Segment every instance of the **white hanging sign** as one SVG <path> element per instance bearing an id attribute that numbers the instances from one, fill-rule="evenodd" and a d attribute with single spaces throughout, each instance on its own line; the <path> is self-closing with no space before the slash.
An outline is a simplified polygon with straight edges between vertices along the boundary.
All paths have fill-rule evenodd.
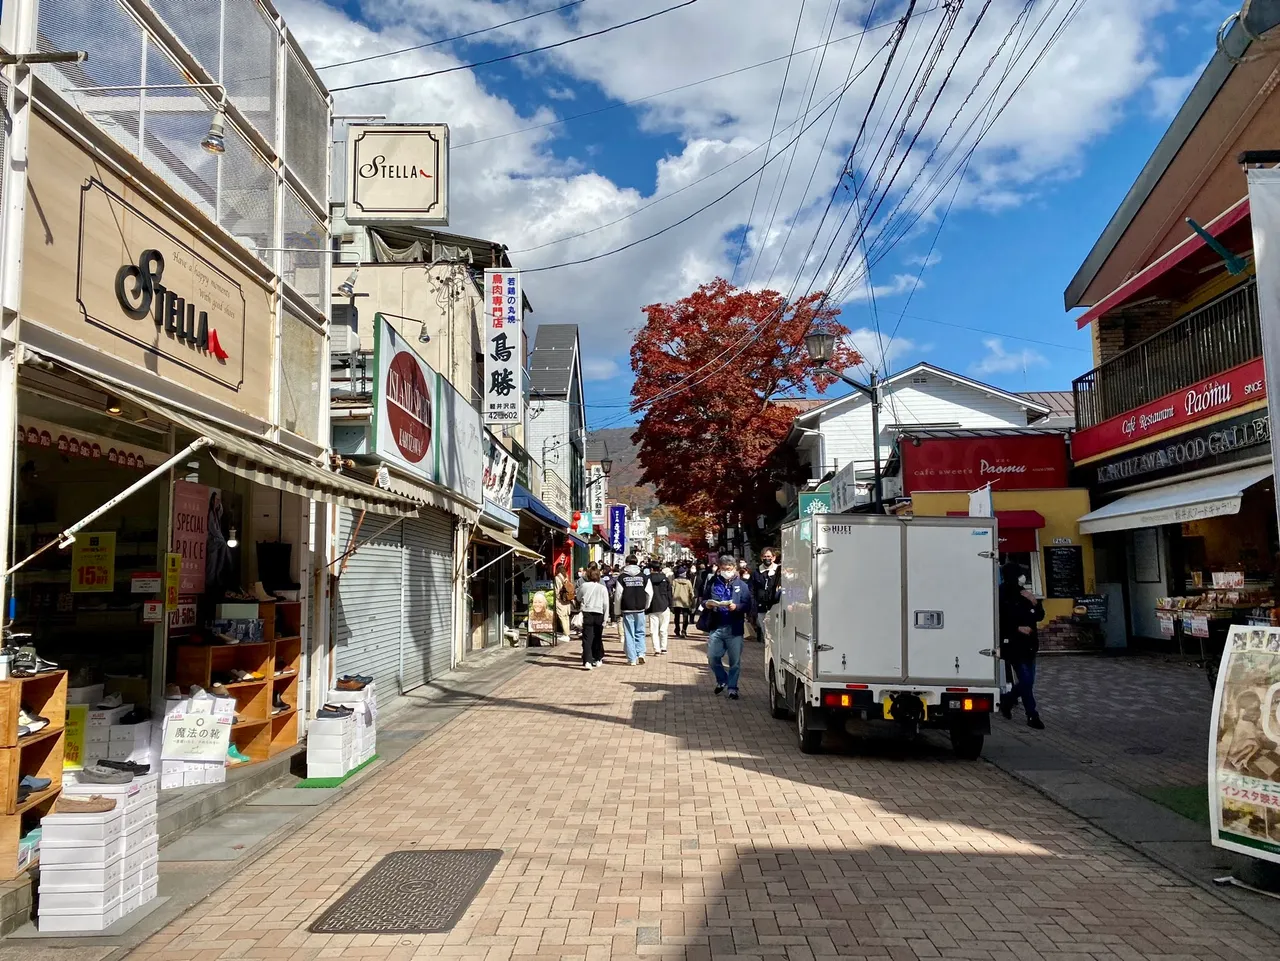
<path id="1" fill-rule="evenodd" d="M 523 423 L 522 292 L 519 271 L 485 269 L 485 295 L 484 420 L 487 425 L 519 425 Z"/>

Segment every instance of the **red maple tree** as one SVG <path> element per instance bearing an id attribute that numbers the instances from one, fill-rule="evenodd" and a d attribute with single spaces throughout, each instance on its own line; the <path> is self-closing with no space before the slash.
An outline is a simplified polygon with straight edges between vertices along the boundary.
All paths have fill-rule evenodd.
<path id="1" fill-rule="evenodd" d="M 795 410 L 772 402 L 779 396 L 798 393 L 811 385 L 823 392 L 832 379 L 815 375 L 803 339 L 815 324 L 823 324 L 838 336 L 849 333 L 819 292 L 789 304 L 778 291 L 739 290 L 721 277 L 672 304 L 654 304 L 644 308 L 648 321 L 632 345 L 633 410 L 645 410 L 632 439 L 638 446 L 643 482 L 655 484 L 660 500 L 696 515 L 721 515 L 730 511 L 750 518 L 777 510 L 776 492 L 782 483 L 795 479 L 797 464 L 778 448 L 795 418 Z M 830 366 L 842 371 L 861 362 L 861 357 L 840 338 Z"/>

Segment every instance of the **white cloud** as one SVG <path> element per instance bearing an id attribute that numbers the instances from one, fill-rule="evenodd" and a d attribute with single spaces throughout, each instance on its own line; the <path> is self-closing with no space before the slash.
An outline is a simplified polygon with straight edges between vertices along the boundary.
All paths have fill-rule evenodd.
<path id="1" fill-rule="evenodd" d="M 535 268 L 594 256 L 646 237 L 712 200 L 759 167 L 771 126 L 785 64 L 780 62 L 658 97 L 631 108 L 643 130 L 676 138 L 678 147 L 654 162 L 654 193 L 623 186 L 593 169 L 594 120 L 586 120 L 465 147 L 457 146 L 557 118 L 555 91 L 582 93 L 588 85 L 607 98 L 630 100 L 771 58 L 787 56 L 798 7 L 769 0 L 736 0 L 728 17 L 724 0 L 706 1 L 645 23 L 510 63 L 536 80 L 551 102 L 528 114 L 485 71 L 462 70 L 432 78 L 335 94 L 337 112 L 384 112 L 393 120 L 440 120 L 450 122 L 453 140 L 450 230 L 507 244 L 518 267 Z M 1169 0 L 1086 4 L 973 154 L 955 207 L 986 210 L 990 217 L 1077 171 L 1090 144 L 1120 121 L 1125 105 L 1156 76 L 1150 22 Z M 845 94 L 824 143 L 832 113 L 817 117 L 796 148 L 786 150 L 765 170 L 737 282 L 803 292 L 829 283 L 856 218 L 836 232 L 852 195 L 840 190 L 828 216 L 821 220 L 885 60 L 886 27 L 865 36 L 855 66 L 871 65 Z M 704 213 L 647 243 L 585 265 L 526 275 L 526 290 L 539 318 L 580 324 L 586 360 L 599 363 L 620 355 L 644 304 L 675 299 L 732 268 L 738 247 L 725 239 L 746 222 L 755 185 L 753 180 Z M 961 106 L 1025 0 L 993 0 L 866 236 L 877 298 L 909 290 L 919 263 L 906 275 L 880 260 L 891 244 L 930 233 L 952 192 L 935 173 L 960 136 L 971 140 L 993 101 L 999 106 L 1062 16 L 1057 7 L 1037 34 L 1040 4 L 965 106 Z M 277 0 L 291 29 L 315 63 L 330 63 L 472 30 L 540 9 L 541 0 L 391 0 L 364 4 L 365 25 L 320 0 Z M 671 0 L 635 0 L 631 5 L 583 4 L 566 15 L 541 16 L 477 38 L 511 51 L 553 42 L 662 9 Z M 882 99 L 872 114 L 857 166 L 874 183 L 883 163 L 875 147 L 896 138 L 890 124 L 943 13 L 939 8 L 913 18 Z M 818 52 L 800 54 L 792 64 L 770 155 L 789 143 L 812 89 L 815 106 L 845 81 L 858 39 L 832 43 L 818 71 Z M 465 43 L 432 48 L 320 74 L 332 86 L 455 66 L 494 49 Z M 905 136 L 912 136 L 981 5 L 966 5 Z M 839 276 L 837 303 L 856 303 L 867 299 L 867 269 L 859 251 Z M 807 6 L 797 46 L 820 46 L 826 35 L 828 5 Z M 844 0 L 833 33 L 839 37 L 859 32 L 873 0 Z M 996 93 L 1019 41 L 1031 44 Z M 910 184 L 902 210 L 918 208 L 910 219 L 887 220 Z M 929 165 L 924 163 L 958 109 L 961 115 Z M 568 161 L 550 149 L 553 141 L 578 144 Z M 683 188 L 681 193 L 642 211 L 653 199 Z M 879 4 L 872 23 L 894 19 Z M 529 250 L 588 229 L 585 236 Z M 903 152 L 901 146 L 884 176 L 887 182 Z"/>
<path id="2" fill-rule="evenodd" d="M 994 337 L 984 338 L 983 343 L 987 350 L 987 354 L 969 368 L 971 374 L 983 376 L 987 375 L 1013 373 L 1027 370 L 1031 367 L 1048 365 L 1048 361 L 1041 353 L 1029 347 L 1012 352 L 1007 350 L 1002 339 Z"/>
<path id="3" fill-rule="evenodd" d="M 623 372 L 623 368 L 615 359 L 607 357 L 586 357 L 582 366 L 583 378 L 587 381 L 599 381 L 608 380 L 618 376 Z"/>
<path id="4" fill-rule="evenodd" d="M 1205 64 L 1202 63 L 1189 73 L 1179 76 L 1163 76 L 1155 78 L 1149 84 L 1151 99 L 1149 113 L 1154 119 L 1169 120 L 1175 115 L 1204 69 Z"/>
<path id="5" fill-rule="evenodd" d="M 857 368 L 865 373 L 873 369 L 880 371 L 890 370 L 903 366 L 894 362 L 906 358 L 919 359 L 919 355 L 929 352 L 930 345 L 920 343 L 907 337 L 893 336 L 893 327 L 878 332 L 872 328 L 862 327 L 852 330 L 845 339 L 847 343 L 864 356 L 864 362 Z"/>
<path id="6" fill-rule="evenodd" d="M 564 101 L 571 101 L 576 99 L 576 92 L 572 89 L 566 86 L 553 86 L 546 89 L 546 95 L 553 100 Z"/>
<path id="7" fill-rule="evenodd" d="M 904 263 L 910 266 L 915 266 L 923 269 L 927 269 L 935 266 L 942 261 L 942 257 L 940 253 L 936 251 L 932 251 L 925 255 L 914 255 L 904 258 Z"/>

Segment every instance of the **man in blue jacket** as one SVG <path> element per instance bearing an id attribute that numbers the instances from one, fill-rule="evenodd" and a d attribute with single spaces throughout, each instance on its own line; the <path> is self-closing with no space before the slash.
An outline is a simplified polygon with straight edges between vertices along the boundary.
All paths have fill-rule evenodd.
<path id="1" fill-rule="evenodd" d="M 752 598 L 750 586 L 739 576 L 733 555 L 725 554 L 720 557 L 716 576 L 708 580 L 702 597 L 709 627 L 708 658 L 716 683 L 714 692 L 717 696 L 727 689 L 729 698 L 735 700 L 739 698 L 738 684 L 744 639 L 744 621 L 751 608 Z M 727 654 L 729 667 L 726 672 L 722 662 Z"/>

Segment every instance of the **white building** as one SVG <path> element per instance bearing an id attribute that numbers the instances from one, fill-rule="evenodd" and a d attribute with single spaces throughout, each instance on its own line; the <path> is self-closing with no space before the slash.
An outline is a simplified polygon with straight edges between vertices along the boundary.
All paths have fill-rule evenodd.
<path id="1" fill-rule="evenodd" d="M 526 418 L 525 446 L 531 458 L 540 463 L 544 471 L 544 488 L 549 481 L 559 487 L 552 474 L 567 487 L 568 501 L 566 513 L 585 509 L 586 415 L 577 324 L 541 324 L 537 329 L 534 347 L 528 358 L 530 394 Z"/>
<path id="2" fill-rule="evenodd" d="M 1008 392 L 925 363 L 919 363 L 882 381 L 879 443 L 881 468 L 887 464 L 900 431 L 912 428 L 982 428 L 1025 427 L 1052 414 L 1051 407 L 1032 397 Z M 858 476 L 869 483 L 875 473 L 871 400 L 856 390 L 798 415 L 785 443 L 795 447 L 802 463 L 808 466 L 808 475 L 814 482 L 855 462 Z"/>

